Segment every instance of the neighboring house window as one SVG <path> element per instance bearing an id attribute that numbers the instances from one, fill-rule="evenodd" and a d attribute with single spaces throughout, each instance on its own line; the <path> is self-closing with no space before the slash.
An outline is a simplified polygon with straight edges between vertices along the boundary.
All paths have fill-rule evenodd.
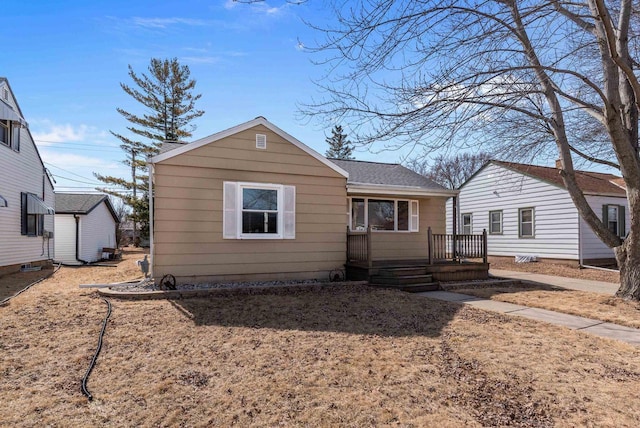
<path id="1" fill-rule="evenodd" d="M 29 236 L 42 236 L 44 228 L 44 215 L 40 213 L 32 213 L 29 209 L 29 198 L 34 198 L 41 201 L 36 195 L 27 193 L 21 193 L 21 234 Z"/>
<path id="2" fill-rule="evenodd" d="M 603 222 L 607 227 L 610 231 L 618 236 L 623 237 L 626 235 L 625 218 L 625 207 L 620 205 L 603 205 Z"/>
<path id="3" fill-rule="evenodd" d="M 462 214 L 462 219 L 461 224 L 462 222 L 461 233 L 464 234 L 468 235 L 472 234 L 472 214 L 470 213 L 465 213 L 467 214 Z"/>
<path id="4" fill-rule="evenodd" d="M 419 205 L 417 200 L 391 200 L 383 199 L 351 198 L 350 227 L 351 231 L 365 231 L 369 225 L 373 230 L 386 231 L 405 231 L 418 232 L 418 207 Z"/>
<path id="5" fill-rule="evenodd" d="M 18 123 L 7 120 L 0 120 L 0 144 L 10 147 L 16 151 L 19 151 L 20 147 L 20 128 Z"/>
<path id="6" fill-rule="evenodd" d="M 503 211 L 489 211 L 489 234 L 502 234 L 502 229 Z"/>
<path id="7" fill-rule="evenodd" d="M 519 210 L 519 237 L 524 238 L 530 238 L 534 237 L 534 208 L 523 208 Z"/>
<path id="8" fill-rule="evenodd" d="M 224 182 L 224 194 L 223 235 L 224 239 L 295 239 L 295 187 L 271 184 L 232 182 Z"/>
<path id="9" fill-rule="evenodd" d="M 10 137 L 10 131 L 11 127 L 10 125 L 10 121 L 6 120 L 0 120 L 0 143 L 6 145 L 6 146 L 10 146 L 11 142 Z"/>

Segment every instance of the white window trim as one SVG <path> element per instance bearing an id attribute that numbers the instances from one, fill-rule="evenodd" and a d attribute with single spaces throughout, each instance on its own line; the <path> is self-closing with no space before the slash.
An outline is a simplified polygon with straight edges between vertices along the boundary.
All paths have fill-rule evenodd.
<path id="1" fill-rule="evenodd" d="M 461 234 L 469 234 L 469 235 L 473 234 L 473 213 L 462 213 L 461 215 L 461 219 L 460 223 L 461 227 Z M 469 226 L 468 224 L 469 229 L 469 233 L 465 233 L 464 230 L 465 226 L 464 221 L 464 217 L 466 216 L 470 217 L 469 218 Z"/>
<path id="2" fill-rule="evenodd" d="M 238 189 L 237 208 L 237 236 L 241 239 L 283 239 L 284 233 L 284 186 L 276 184 L 253 183 L 247 182 L 237 182 Z M 269 233 L 242 233 L 243 207 L 243 188 L 252 189 L 277 190 L 277 233 L 273 234 Z"/>
<path id="3" fill-rule="evenodd" d="M 535 209 L 532 207 L 528 207 L 524 208 L 519 208 L 518 213 L 518 237 L 526 239 L 535 238 Z M 522 212 L 526 211 L 531 210 L 531 235 L 523 235 L 522 230 Z"/>
<path id="4" fill-rule="evenodd" d="M 499 235 L 503 234 L 503 211 L 501 210 L 492 210 L 494 211 L 489 211 L 489 234 L 494 235 Z M 499 225 L 500 223 L 500 231 L 498 232 L 492 231 L 492 225 L 493 223 L 492 218 L 492 214 L 493 214 L 497 212 L 500 216 Z"/>
<path id="5" fill-rule="evenodd" d="M 349 231 L 354 231 L 352 228 L 353 220 L 352 216 L 353 212 L 353 199 L 360 199 L 364 200 L 364 216 L 365 230 L 368 229 L 368 212 L 369 200 L 394 201 L 394 230 L 379 230 L 373 229 L 372 232 L 381 233 L 415 233 L 419 231 L 419 201 L 417 200 L 376 197 L 365 197 L 353 196 L 347 198 L 348 202 L 348 227 Z M 398 230 L 398 201 L 408 202 L 408 230 Z M 416 230 L 412 230 L 412 220 L 415 217 Z M 415 204 L 415 213 L 414 210 L 413 204 Z"/>

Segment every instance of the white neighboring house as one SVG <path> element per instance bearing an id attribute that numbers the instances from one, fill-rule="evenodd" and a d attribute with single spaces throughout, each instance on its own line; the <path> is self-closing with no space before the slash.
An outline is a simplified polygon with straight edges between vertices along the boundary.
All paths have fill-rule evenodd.
<path id="1" fill-rule="evenodd" d="M 54 200 L 53 185 L 48 175 L 23 115 L 6 78 L 0 76 L 0 273 L 9 273 L 19 270 L 21 266 L 30 263 L 35 266 L 45 264 L 54 256 L 53 232 L 54 228 L 53 210 Z"/>
<path id="2" fill-rule="evenodd" d="M 56 253 L 55 261 L 67 264 L 83 264 L 97 261 L 103 259 L 103 248 L 113 248 L 117 247 L 116 236 L 116 230 L 118 218 L 108 196 L 100 194 L 56 193 L 55 198 L 56 216 L 55 214 L 56 237 L 55 247 Z"/>
<path id="3" fill-rule="evenodd" d="M 481 233 L 485 228 L 488 234 L 488 255 L 493 256 L 514 256 L 518 255 L 535 256 L 541 259 L 555 259 L 575 261 L 582 265 L 610 261 L 615 257 L 613 251 L 604 244 L 581 218 L 562 181 L 559 168 L 547 167 L 498 161 L 491 161 L 486 164 L 461 186 L 458 202 L 458 234 Z M 600 219 L 604 216 L 610 230 L 622 237 L 626 236 L 629 214 L 626 192 L 622 178 L 610 174 L 582 171 L 576 171 L 577 181 L 591 207 Z M 452 219 L 452 198 L 447 203 L 447 218 Z M 451 233 L 451 221 L 447 221 L 447 233 Z"/>

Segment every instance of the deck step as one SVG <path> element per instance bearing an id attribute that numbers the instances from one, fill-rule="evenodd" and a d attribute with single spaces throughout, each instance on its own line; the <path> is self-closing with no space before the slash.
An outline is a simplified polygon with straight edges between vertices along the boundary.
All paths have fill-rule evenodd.
<path id="1" fill-rule="evenodd" d="M 426 272 L 426 267 L 422 266 L 408 266 L 404 267 L 391 267 L 381 268 L 377 271 L 379 276 L 392 277 L 403 276 L 420 275 L 424 275 Z"/>
<path id="2" fill-rule="evenodd" d="M 378 284 L 370 283 L 371 286 L 395 289 L 407 292 L 418 293 L 416 292 L 435 291 L 440 290 L 439 283 L 435 282 L 426 282 L 428 283 L 406 284 Z"/>
<path id="3" fill-rule="evenodd" d="M 371 283 L 385 285 L 404 285 L 415 284 L 428 283 L 432 282 L 432 275 L 426 274 L 420 274 L 418 275 L 387 276 L 383 275 L 373 275 L 370 280 Z"/>

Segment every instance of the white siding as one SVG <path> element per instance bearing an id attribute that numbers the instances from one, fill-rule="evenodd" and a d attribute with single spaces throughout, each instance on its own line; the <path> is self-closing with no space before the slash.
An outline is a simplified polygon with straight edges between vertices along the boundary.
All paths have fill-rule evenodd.
<path id="1" fill-rule="evenodd" d="M 76 231 L 76 225 L 74 216 L 71 214 L 55 214 L 55 261 L 67 264 L 76 264 L 75 251 L 76 239 L 75 235 Z"/>
<path id="2" fill-rule="evenodd" d="M 28 129 L 20 129 L 20 152 L 16 152 L 4 145 L 0 144 L 0 194 L 8 201 L 8 207 L 0 207 L 0 266 L 14 265 L 53 258 L 54 254 L 54 240 L 48 240 L 41 237 L 30 237 L 21 235 L 21 192 L 31 192 L 43 199 L 48 206 L 54 207 L 54 197 L 52 185 L 45 175 L 44 168 L 38 156 L 35 146 Z M 54 231 L 54 220 L 52 215 L 45 215 L 44 229 L 48 231 Z M 18 112 L 16 103 L 9 90 L 10 96 L 9 104 Z M 0 91 L 6 85 L 0 82 Z"/>
<path id="3" fill-rule="evenodd" d="M 578 213 L 566 190 L 496 165 L 490 164 L 464 185 L 460 192 L 458 214 L 472 213 L 472 230 L 474 234 L 480 234 L 484 228 L 489 232 L 489 211 L 503 210 L 503 233 L 498 235 L 488 235 L 488 254 L 496 256 L 533 255 L 543 258 L 578 259 Z M 520 208 L 534 208 L 534 238 L 519 238 L 518 219 Z M 451 233 L 451 198 L 447 204 L 447 233 Z M 458 234 L 462 223 L 458 221 Z"/>
<path id="4" fill-rule="evenodd" d="M 593 232 L 584 220 L 580 219 L 581 245 L 582 247 L 583 259 L 614 258 L 613 250 L 607 247 Z M 587 196 L 587 201 L 598 217 L 602 219 L 602 205 L 620 205 L 625 207 L 625 234 L 629 230 L 630 218 L 627 198 L 596 196 Z"/>
<path id="5" fill-rule="evenodd" d="M 80 259 L 89 262 L 93 262 L 102 259 L 102 248 L 107 247 L 115 248 L 115 222 L 104 201 L 94 209 L 87 214 L 80 216 Z"/>

